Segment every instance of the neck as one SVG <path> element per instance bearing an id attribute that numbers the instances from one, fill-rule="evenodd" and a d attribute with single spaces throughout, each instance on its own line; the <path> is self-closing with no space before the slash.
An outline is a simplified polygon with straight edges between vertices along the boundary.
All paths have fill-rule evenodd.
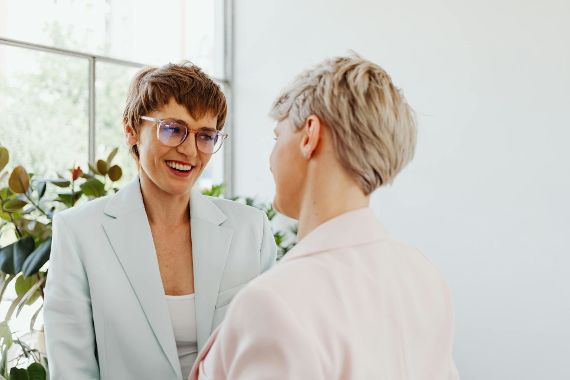
<path id="1" fill-rule="evenodd" d="M 182 223 L 187 223 L 189 220 L 189 210 L 190 190 L 186 193 L 177 195 L 173 195 L 166 192 L 161 189 L 145 175 L 141 173 L 140 178 L 140 183 L 143 200 L 149 223 L 153 225 L 157 224 L 163 226 L 178 226 Z"/>
<path id="2" fill-rule="evenodd" d="M 336 174 L 325 176 L 320 175 L 316 176 L 309 173 L 300 209 L 298 229 L 298 241 L 302 239 L 320 225 L 344 213 L 369 206 L 370 197 L 365 195 L 359 187 L 355 184 L 353 180 L 346 175 L 343 170 L 326 171 L 327 172 Z"/>

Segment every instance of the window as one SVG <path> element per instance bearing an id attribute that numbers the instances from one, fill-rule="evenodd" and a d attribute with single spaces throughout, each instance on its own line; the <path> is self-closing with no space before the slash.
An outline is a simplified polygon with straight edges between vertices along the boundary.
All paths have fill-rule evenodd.
<path id="1" fill-rule="evenodd" d="M 104 0 L 0 0 L 0 144 L 10 150 L 12 164 L 20 164 L 40 177 L 54 177 L 77 164 L 86 170 L 86 163 L 105 157 L 115 147 L 120 148 L 115 160 L 123 169 L 123 183 L 136 175 L 136 169 L 128 152 L 122 131 L 122 113 L 129 82 L 136 71 L 142 66 L 189 60 L 199 65 L 222 85 L 229 99 L 230 82 L 225 70 L 226 34 L 226 0 Z M 230 162 L 231 138 L 219 152 L 215 154 L 201 177 L 198 187 L 225 182 L 231 195 L 230 166 L 223 163 Z M 26 324 L 32 317 L 34 306 L 23 310 L 21 316 L 14 321 L 16 330 L 26 331 Z M 5 315 L 8 304 L 0 304 L 0 315 Z M 229 114 L 226 129 L 231 128 Z M 16 294 L 7 294 L 8 299 Z"/>
<path id="2" fill-rule="evenodd" d="M 151 0 L 0 0 L 0 143 L 12 151 L 12 163 L 19 163 L 43 176 L 52 176 L 74 165 L 85 167 L 86 162 L 105 156 L 114 147 L 120 147 L 116 160 L 124 169 L 124 182 L 133 177 L 136 170 L 127 150 L 122 132 L 121 115 L 129 83 L 136 70 L 145 65 L 160 65 L 187 59 L 199 65 L 228 89 L 229 84 L 224 71 L 225 11 L 223 0 L 166 0 L 162 2 Z M 224 170 L 224 149 L 216 154 L 202 176 L 199 186 L 224 182 Z"/>

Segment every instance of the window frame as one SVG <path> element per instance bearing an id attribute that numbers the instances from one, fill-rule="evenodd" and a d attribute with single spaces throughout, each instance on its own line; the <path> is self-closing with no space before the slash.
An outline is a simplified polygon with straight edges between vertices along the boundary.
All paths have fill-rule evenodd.
<path id="1" fill-rule="evenodd" d="M 107 56 L 82 52 L 74 50 L 58 48 L 50 46 L 2 37 L 0 35 L 0 45 L 14 47 L 83 59 L 88 60 L 88 162 L 94 162 L 96 158 L 96 95 L 96 69 L 98 61 L 127 67 L 141 68 L 148 65 L 143 63 L 115 58 Z M 228 114 L 226 120 L 225 131 L 230 134 L 230 138 L 225 142 L 223 152 L 223 179 L 225 186 L 225 195 L 229 197 L 234 196 L 233 187 L 233 146 L 231 137 L 233 130 L 232 96 L 233 58 L 233 13 L 232 0 L 223 0 L 223 29 L 224 43 L 222 61 L 223 59 L 224 74 L 223 78 L 214 78 L 222 87 L 226 96 L 228 104 Z"/>

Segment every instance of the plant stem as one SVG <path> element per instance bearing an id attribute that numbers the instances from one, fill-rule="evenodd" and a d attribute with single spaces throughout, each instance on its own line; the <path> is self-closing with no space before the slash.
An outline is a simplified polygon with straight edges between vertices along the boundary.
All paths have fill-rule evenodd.
<path id="1" fill-rule="evenodd" d="M 11 212 L 7 211 L 8 214 L 10 218 L 11 223 L 14 225 L 18 239 L 22 238 L 22 234 L 20 230 L 18 228 L 14 221 L 13 216 Z M 4 199 L 0 196 L 0 200 L 3 204 L 4 203 Z"/>
<path id="2" fill-rule="evenodd" d="M 74 206 L 75 202 L 75 192 L 74 185 L 75 181 L 72 176 L 71 187 L 71 191 L 72 199 L 71 197 L 72 206 Z"/>
<path id="3" fill-rule="evenodd" d="M 39 289 L 42 300 L 44 299 L 44 286 L 46 285 L 41 285 Z M 41 279 L 41 276 L 39 272 L 37 273 L 36 274 L 38 281 L 42 280 Z"/>
<path id="4" fill-rule="evenodd" d="M 46 212 L 37 204 L 35 203 L 27 193 L 25 193 L 26 198 L 30 201 L 31 204 L 37 208 L 40 212 L 46 216 L 48 216 Z"/>
<path id="5" fill-rule="evenodd" d="M 19 240 L 20 239 L 24 236 L 23 235 L 22 233 L 19 229 L 14 220 L 13 216 L 11 212 L 8 212 L 10 219 L 15 228 L 16 234 Z"/>

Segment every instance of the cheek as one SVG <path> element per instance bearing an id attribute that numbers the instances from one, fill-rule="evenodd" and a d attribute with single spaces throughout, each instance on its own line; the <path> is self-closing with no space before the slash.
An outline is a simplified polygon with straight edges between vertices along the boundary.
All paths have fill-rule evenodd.
<path id="1" fill-rule="evenodd" d="M 274 177 L 277 182 L 281 176 L 286 168 L 285 164 L 287 160 L 286 156 L 288 153 L 286 148 L 279 142 L 277 142 L 272 151 L 270 158 L 270 167 Z"/>
<path id="2" fill-rule="evenodd" d="M 148 133 L 148 131 L 145 131 L 146 133 L 140 135 L 138 143 L 138 149 L 141 163 L 149 169 L 156 165 L 157 161 L 161 161 L 171 148 L 163 145 L 158 142 L 153 135 Z"/>
<path id="3" fill-rule="evenodd" d="M 202 171 L 209 162 L 212 157 L 212 155 L 210 154 L 205 154 L 200 152 L 199 157 L 199 165 L 202 167 L 200 168 Z"/>
<path id="4" fill-rule="evenodd" d="M 298 185 L 299 176 L 302 176 L 302 170 L 298 156 L 292 141 L 288 143 L 282 143 L 278 142 L 271 153 L 270 160 L 271 169 L 277 186 L 282 188 L 280 190 L 287 190 L 284 188 L 295 187 Z"/>
<path id="5" fill-rule="evenodd" d="M 270 169 L 273 173 L 274 168 L 276 164 L 276 159 L 275 161 L 276 156 L 276 152 L 278 148 L 276 143 L 273 148 L 272 150 L 269 159 Z"/>

